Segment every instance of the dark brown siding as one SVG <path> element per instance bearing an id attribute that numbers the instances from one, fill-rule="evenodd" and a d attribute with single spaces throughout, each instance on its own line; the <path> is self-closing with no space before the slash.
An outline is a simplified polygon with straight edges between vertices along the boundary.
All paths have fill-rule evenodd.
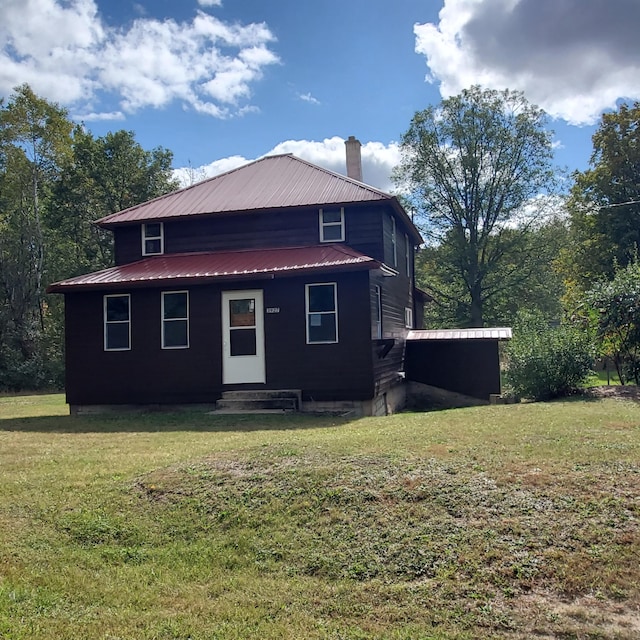
<path id="1" fill-rule="evenodd" d="M 176 253 L 300 246 L 319 244 L 319 208 L 311 209 L 217 216 L 184 219 L 164 222 L 164 243 L 165 253 Z M 345 243 L 364 254 L 381 261 L 385 261 L 385 251 L 383 243 L 383 224 L 389 213 L 386 207 L 368 205 L 345 207 Z M 141 224 L 119 227 L 115 231 L 116 265 L 141 260 Z"/>
<path id="2" fill-rule="evenodd" d="M 405 325 L 405 307 L 413 308 L 413 278 L 412 267 L 407 275 L 405 255 L 405 232 L 400 220 L 396 220 L 396 237 L 397 263 L 394 268 L 399 272 L 397 276 L 383 276 L 379 273 L 372 273 L 370 284 L 371 326 L 372 337 L 374 335 L 375 285 L 381 286 L 382 308 L 382 340 L 393 340 L 393 347 L 383 358 L 379 355 L 385 352 L 384 344 L 373 343 L 373 361 L 376 396 L 400 381 L 399 372 L 404 371 L 405 341 L 408 330 Z M 391 211 L 386 211 L 381 214 L 380 222 L 384 241 L 383 250 L 384 262 L 393 267 L 392 252 L 392 232 Z M 413 263 L 413 249 L 409 240 L 410 260 Z"/>
<path id="3" fill-rule="evenodd" d="M 478 398 L 488 400 L 491 394 L 499 394 L 501 386 L 498 340 L 469 340 L 455 341 L 433 340 L 417 340 L 407 342 L 407 379 Z"/>
<path id="4" fill-rule="evenodd" d="M 115 264 L 120 265 L 136 261 L 142 259 L 141 240 L 141 225 L 118 227 L 114 232 Z"/>
<path id="5" fill-rule="evenodd" d="M 305 399 L 322 400 L 363 400 L 373 397 L 373 382 L 369 328 L 368 272 L 358 272 L 339 276 L 325 276 L 318 278 L 275 280 L 265 290 L 265 307 L 280 307 L 280 314 L 266 314 L 265 319 L 267 374 L 268 385 L 274 388 L 302 388 Z M 338 330 L 339 342 L 335 344 L 306 344 L 305 293 L 305 283 L 336 282 L 338 299 Z"/>
<path id="6" fill-rule="evenodd" d="M 72 404 L 114 404 L 208 402 L 216 399 L 215 391 L 220 385 L 220 362 L 211 355 L 220 352 L 220 321 L 219 298 L 212 294 L 211 287 L 200 287 L 190 291 L 190 308 L 199 310 L 190 317 L 190 349 L 161 350 L 160 289 L 138 290 L 131 292 L 131 350 L 107 352 L 103 350 L 103 297 L 100 292 L 66 295 L 66 389 L 68 402 Z"/>
<path id="7" fill-rule="evenodd" d="M 190 288 L 190 349 L 161 350 L 161 288 L 116 292 L 131 294 L 132 347 L 130 351 L 105 352 L 103 348 L 103 295 L 99 292 L 66 295 L 67 369 L 67 401 L 77 405 L 104 404 L 150 404 L 212 402 L 220 397 L 222 390 L 222 334 L 220 301 L 222 290 L 263 288 L 265 308 L 279 308 L 279 313 L 265 314 L 266 385 L 252 385 L 261 388 L 285 388 L 302 389 L 305 398 L 320 400 L 360 400 L 372 398 L 374 389 L 371 352 L 368 271 L 316 278 L 287 278 L 224 286 L 203 286 Z M 312 282 L 336 282 L 338 294 L 339 343 L 306 345 L 305 284 Z"/>

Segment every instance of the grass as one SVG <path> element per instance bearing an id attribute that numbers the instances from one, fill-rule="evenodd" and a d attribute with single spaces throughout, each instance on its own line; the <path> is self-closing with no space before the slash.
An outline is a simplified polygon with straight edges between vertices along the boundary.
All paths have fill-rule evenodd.
<path id="1" fill-rule="evenodd" d="M 620 380 L 615 369 L 608 371 L 599 369 L 599 370 L 593 373 L 586 381 L 584 386 L 588 387 L 592 386 L 609 385 L 620 385 Z"/>
<path id="2" fill-rule="evenodd" d="M 452 639 L 501 638 L 637 638 L 640 633 L 640 406 L 630 402 L 607 400 L 508 405 L 354 420 L 313 416 L 212 416 L 196 413 L 70 418 L 60 396 L 0 398 L 0 638 L 11 640 L 55 638 L 75 639 L 416 638 Z"/>

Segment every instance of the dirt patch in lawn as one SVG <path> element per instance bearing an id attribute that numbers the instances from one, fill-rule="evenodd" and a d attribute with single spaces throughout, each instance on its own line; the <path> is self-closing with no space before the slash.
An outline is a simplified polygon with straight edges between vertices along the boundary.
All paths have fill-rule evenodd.
<path id="1" fill-rule="evenodd" d="M 630 400 L 637 402 L 640 402 L 640 388 L 636 385 L 603 385 L 588 388 L 584 390 L 584 395 L 588 397 L 599 398 L 608 398 Z"/>

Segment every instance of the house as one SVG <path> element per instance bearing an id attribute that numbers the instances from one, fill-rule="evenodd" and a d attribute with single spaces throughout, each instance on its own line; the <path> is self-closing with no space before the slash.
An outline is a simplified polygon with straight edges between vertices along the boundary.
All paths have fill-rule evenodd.
<path id="1" fill-rule="evenodd" d="M 269 156 L 194 185 L 103 218 L 96 223 L 114 233 L 115 267 L 57 282 L 47 291 L 65 294 L 67 400 L 74 412 L 114 406 L 213 404 L 240 392 L 255 394 L 285 389 L 294 395 L 301 410 L 341 409 L 369 415 L 391 412 L 404 405 L 403 379 L 406 339 L 421 314 L 423 295 L 414 289 L 414 252 L 422 237 L 396 197 L 362 183 L 359 142 L 352 137 L 346 143 L 349 178 L 289 155 Z"/>

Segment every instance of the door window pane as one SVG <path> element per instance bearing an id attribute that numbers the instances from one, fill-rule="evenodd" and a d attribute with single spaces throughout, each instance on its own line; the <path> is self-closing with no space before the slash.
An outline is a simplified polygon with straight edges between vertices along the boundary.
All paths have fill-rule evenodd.
<path id="1" fill-rule="evenodd" d="M 229 310 L 230 326 L 234 327 L 255 326 L 255 299 L 251 298 L 235 300 L 229 300 Z"/>
<path id="2" fill-rule="evenodd" d="M 239 356 L 256 355 L 256 331 L 253 327 L 249 329 L 235 329 L 230 331 L 230 356 Z"/>

